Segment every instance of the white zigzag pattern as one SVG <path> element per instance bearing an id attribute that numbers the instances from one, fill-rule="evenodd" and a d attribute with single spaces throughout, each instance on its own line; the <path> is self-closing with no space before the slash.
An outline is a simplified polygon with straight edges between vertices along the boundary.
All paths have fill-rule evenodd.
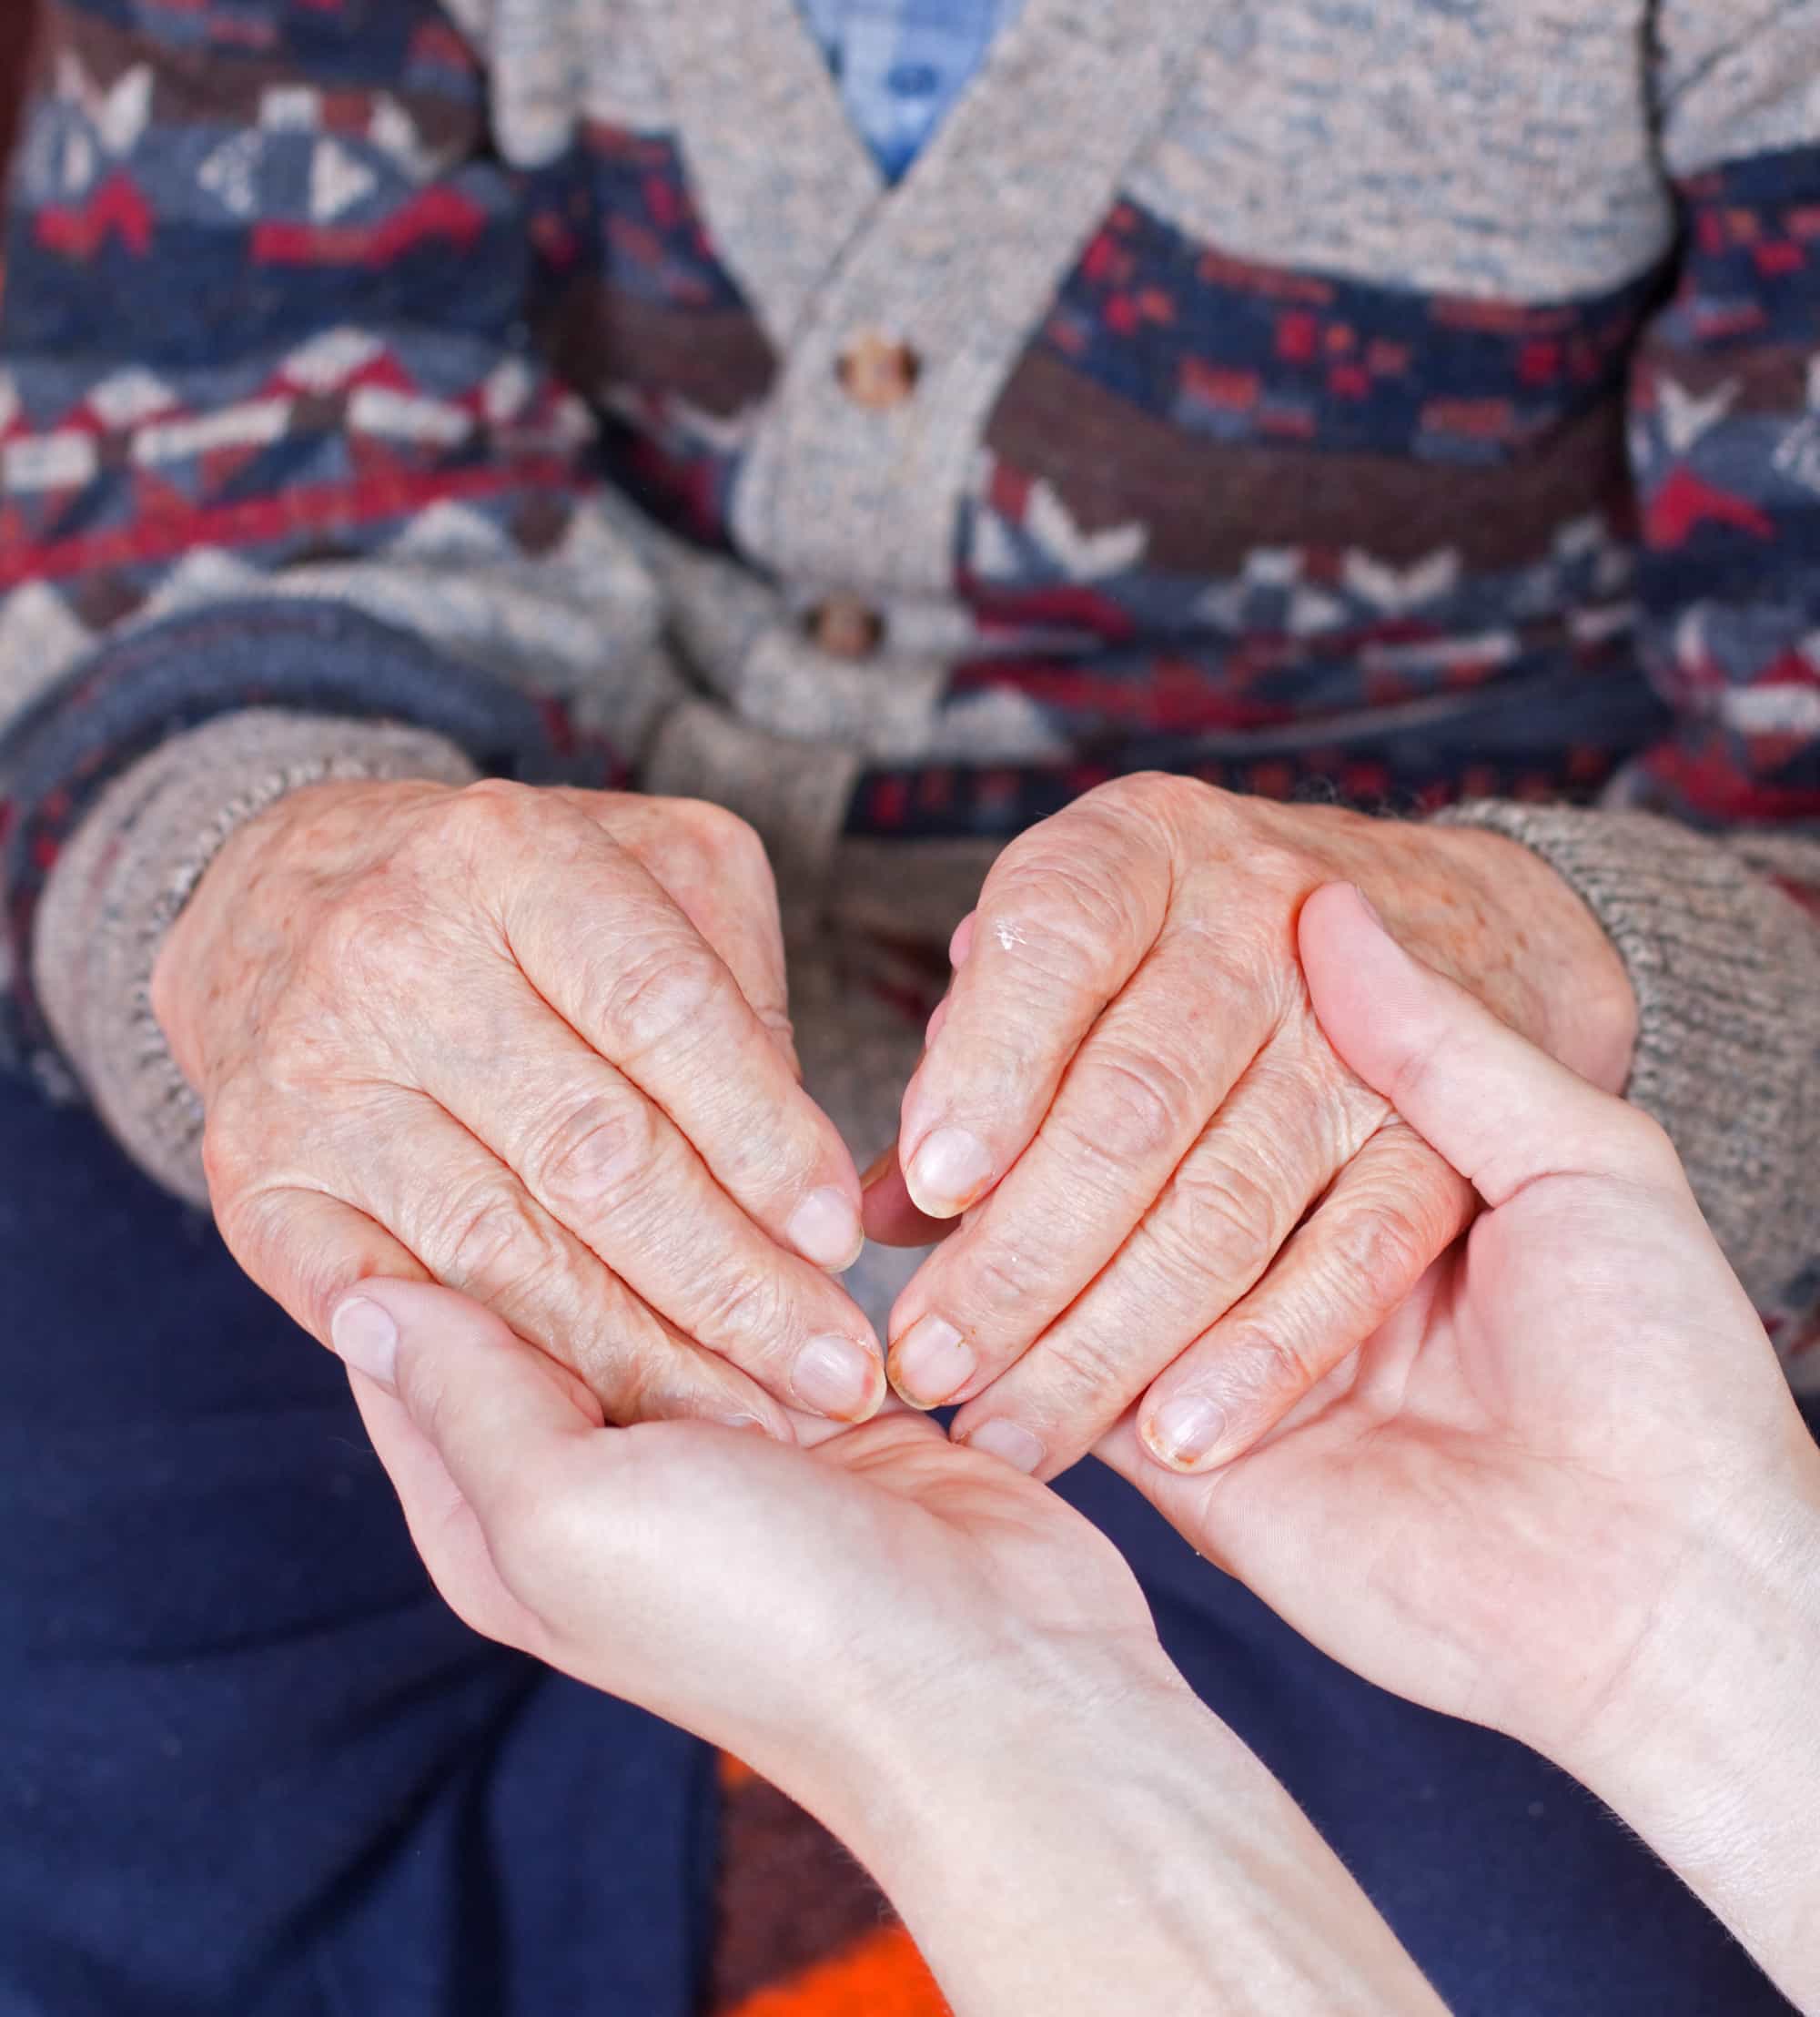
<path id="1" fill-rule="evenodd" d="M 286 355 L 279 367 L 279 377 L 300 389 L 321 397 L 330 393 L 382 352 L 383 346 L 378 336 L 359 328 L 345 326 L 326 330 Z"/>
<path id="2" fill-rule="evenodd" d="M 1670 451 L 1682 456 L 1728 413 L 1741 389 L 1736 380 L 1727 380 L 1703 397 L 1688 391 L 1675 380 L 1663 375 L 1657 380 L 1663 430 Z"/>
<path id="3" fill-rule="evenodd" d="M 313 223 L 326 223 L 344 215 L 374 191 L 379 182 L 375 171 L 334 138 L 318 140 L 312 153 L 309 196 L 310 214 Z"/>
<path id="4" fill-rule="evenodd" d="M 150 64 L 133 65 L 105 90 L 91 77 L 76 54 L 66 49 L 59 53 L 56 73 L 56 91 L 59 97 L 80 106 L 99 144 L 116 159 L 130 153 L 143 136 L 149 120 L 153 94 L 153 73 Z"/>
<path id="5" fill-rule="evenodd" d="M 1140 562 L 1148 542 L 1148 528 L 1140 523 L 1107 528 L 1093 533 L 1084 532 L 1053 486 L 1040 478 L 1031 487 L 1026 507 L 1026 530 L 1073 581 L 1097 581 L 1128 572 Z"/>

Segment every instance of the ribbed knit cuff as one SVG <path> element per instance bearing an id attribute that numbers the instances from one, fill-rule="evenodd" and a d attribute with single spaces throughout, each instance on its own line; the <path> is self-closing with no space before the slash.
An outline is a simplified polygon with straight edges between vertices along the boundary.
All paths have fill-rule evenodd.
<path id="1" fill-rule="evenodd" d="M 1526 846 L 1552 865 L 1591 907 L 1623 959 L 1639 1006 L 1638 1039 L 1627 1095 L 1663 1122 L 1681 1154 L 1702 1207 L 1744 1284 L 1764 1312 L 1798 1321 L 1820 1287 L 1815 1179 L 1820 1150 L 1820 931 L 1802 908 L 1722 841 L 1650 815 L 1476 801 L 1439 815 L 1441 821 L 1495 830 Z"/>
<path id="2" fill-rule="evenodd" d="M 116 779 L 88 813 L 56 863 L 39 907 L 33 946 L 33 976 L 40 1005 L 68 1061 L 106 1123 L 137 1163 L 166 1187 L 199 1206 L 207 1203 L 200 1152 L 201 1103 L 177 1067 L 150 1007 L 149 978 L 165 935 L 221 847 L 245 823 L 290 791 L 328 780 L 421 779 L 463 784 L 478 774 L 458 746 L 435 733 L 376 722 L 254 710 L 222 716 L 162 745 Z"/>

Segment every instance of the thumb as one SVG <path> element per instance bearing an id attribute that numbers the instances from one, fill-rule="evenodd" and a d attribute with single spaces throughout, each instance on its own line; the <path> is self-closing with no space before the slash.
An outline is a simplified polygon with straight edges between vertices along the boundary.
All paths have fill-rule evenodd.
<path id="1" fill-rule="evenodd" d="M 1677 1165 L 1665 1136 L 1641 1110 L 1602 1092 L 1522 1038 L 1464 989 L 1410 955 L 1392 938 L 1357 887 L 1335 883 L 1313 893 L 1298 921 L 1301 961 L 1316 1015 L 1333 1050 L 1495 1207 L 1536 1177 L 1573 1172 L 1658 1181 Z"/>
<path id="2" fill-rule="evenodd" d="M 427 1283 L 369 1277 L 339 1302 L 330 1319 L 330 1343 L 348 1364 L 396 1394 L 415 1430 L 435 1449 L 450 1478 L 484 1527 L 490 1527 L 502 1507 L 602 1426 L 600 1404 L 578 1380 L 516 1335 L 493 1313 L 454 1291 Z"/>

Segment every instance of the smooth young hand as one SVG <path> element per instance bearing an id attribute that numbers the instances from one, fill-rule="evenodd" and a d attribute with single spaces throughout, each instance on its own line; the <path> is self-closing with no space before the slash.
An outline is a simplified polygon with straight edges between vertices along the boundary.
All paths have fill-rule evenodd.
<path id="1" fill-rule="evenodd" d="M 1111 1544 L 1049 1491 L 901 1410 L 802 1450 L 707 1424 L 668 1422 L 608 1430 L 590 1392 L 479 1307 L 434 1286 L 369 1280 L 339 1312 L 333 1335 L 358 1373 L 355 1392 L 426 1562 L 447 1599 L 476 1627 L 728 1747 L 820 1816 L 880 1878 L 958 2010 L 973 2017 L 1097 2017 L 1112 2009 L 1209 2017 L 1439 2017 L 1439 2004 L 1366 1900 L 1266 1770 L 1197 1702 L 1163 1656 L 1137 1583 Z"/>
<path id="2" fill-rule="evenodd" d="M 1101 1450 L 1191 1540 L 1339 1660 L 1400 1695 L 1521 1737 L 1602 1793 L 1728 1921 L 1791 1992 L 1820 2004 L 1820 1842 L 1811 1819 L 1820 1775 L 1820 1461 L 1760 1323 L 1705 1226 L 1668 1140 L 1652 1120 L 1554 1063 L 1392 940 L 1350 888 L 1329 887 L 1304 907 L 1299 938 L 1314 1009 L 1337 1053 L 1474 1188 L 1488 1210 L 1409 1301 L 1262 1443 L 1228 1466 L 1190 1476 L 1165 1468 L 1127 1420 Z"/>

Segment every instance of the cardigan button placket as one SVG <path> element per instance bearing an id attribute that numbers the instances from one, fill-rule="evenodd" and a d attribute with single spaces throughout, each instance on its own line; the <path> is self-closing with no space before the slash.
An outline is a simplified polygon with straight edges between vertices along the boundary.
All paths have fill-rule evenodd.
<path id="1" fill-rule="evenodd" d="M 840 356 L 836 369 L 841 384 L 854 402 L 871 410 L 885 410 L 902 405 L 911 398 L 920 375 L 922 360 L 909 345 L 875 332 L 859 336 Z"/>

